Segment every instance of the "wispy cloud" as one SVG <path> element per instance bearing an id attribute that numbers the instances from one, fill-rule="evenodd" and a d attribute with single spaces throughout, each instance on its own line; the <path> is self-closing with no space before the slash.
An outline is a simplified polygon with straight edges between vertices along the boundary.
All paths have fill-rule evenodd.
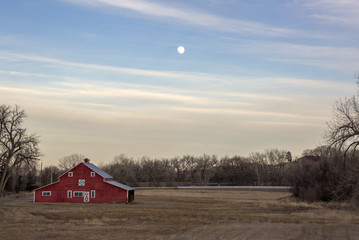
<path id="1" fill-rule="evenodd" d="M 72 81 L 85 80 L 77 77 L 74 77 L 62 75 L 56 75 L 40 73 L 21 72 L 19 71 L 8 71 L 0 70 L 0 74 L 5 74 L 10 76 L 29 77 L 43 78 L 50 79 L 58 79 Z"/>
<path id="2" fill-rule="evenodd" d="M 57 59 L 38 56 L 21 54 L 6 52 L 0 52 L 0 59 L 3 59 L 11 61 L 21 60 L 25 60 L 39 62 L 55 64 L 73 67 L 88 69 L 102 70 L 104 71 L 119 72 L 127 74 L 136 75 L 141 75 L 158 77 L 177 78 L 182 78 L 184 75 L 179 74 L 161 71 L 147 70 L 143 69 L 127 68 L 111 66 L 92 64 L 81 63 Z"/>
<path id="3" fill-rule="evenodd" d="M 244 115 L 254 117 L 275 117 L 282 120 L 290 118 L 291 119 L 304 119 L 308 120 L 309 119 L 322 120 L 322 121 L 326 120 L 325 118 L 316 116 L 303 115 L 287 113 L 280 112 L 258 111 L 241 109 L 209 108 L 196 108 L 192 107 L 190 108 L 175 108 L 176 110 L 192 112 L 198 113 L 215 114 L 237 115 L 242 116 Z"/>
<path id="4" fill-rule="evenodd" d="M 58 85 L 66 86 L 66 89 L 71 89 L 72 94 L 78 96 L 82 96 L 88 98 L 110 98 L 123 99 L 127 98 L 132 99 L 143 99 L 149 101 L 159 101 L 168 104 L 169 102 L 174 103 L 178 103 L 194 105 L 215 106 L 245 106 L 254 105 L 253 103 L 247 102 L 241 102 L 237 100 L 230 101 L 215 97 L 208 94 L 205 96 L 194 96 L 195 92 L 189 91 L 182 91 L 182 93 L 171 88 L 149 89 L 141 87 L 140 85 L 135 88 L 131 88 L 122 86 L 117 86 L 112 85 L 104 86 L 99 84 L 69 83 L 58 83 Z"/>
<path id="5" fill-rule="evenodd" d="M 232 45 L 235 50 L 254 54 L 266 59 L 273 61 L 285 62 L 302 65 L 306 65 L 335 70 L 343 72 L 349 72 L 353 73 L 357 70 L 359 62 L 359 48 L 353 47 L 327 46 L 298 44 L 281 42 L 255 41 L 255 44 L 251 43 L 235 43 Z"/>
<path id="6" fill-rule="evenodd" d="M 1 59 L 7 62 L 22 62 L 22 61 L 43 63 L 47 65 L 52 65 L 58 67 L 68 67 L 74 70 L 78 69 L 82 69 L 101 72 L 106 72 L 123 74 L 130 75 L 150 77 L 159 78 L 164 78 L 170 80 L 190 81 L 205 82 L 216 82 L 220 81 L 222 83 L 233 80 L 232 77 L 228 77 L 221 75 L 213 75 L 205 73 L 197 72 L 181 72 L 169 71 L 153 70 L 137 68 L 128 68 L 124 67 L 94 64 L 70 61 L 54 58 L 26 54 L 22 54 L 11 52 L 0 51 L 0 59 Z M 12 74 L 30 74 L 28 73 L 21 73 L 13 71 Z M 9 70 L 8 73 L 12 73 Z"/>
<path id="7" fill-rule="evenodd" d="M 199 106 L 207 108 L 218 107 L 227 107 L 236 108 L 246 106 L 251 106 L 256 105 L 249 101 L 245 102 L 235 98 L 230 99 L 226 99 L 217 94 L 204 94 L 204 96 L 196 96 L 197 92 L 195 91 L 180 91 L 175 89 L 162 87 L 157 89 L 139 85 L 130 87 L 124 85 L 120 86 L 112 84 L 96 83 L 52 82 L 43 87 L 21 86 L 0 86 L 0 91 L 9 93 L 29 95 L 36 98 L 42 97 L 52 99 L 71 99 L 75 102 L 87 102 L 91 103 L 101 99 L 117 104 L 122 101 L 128 99 L 135 101 L 142 100 L 146 102 L 141 101 L 142 106 L 143 105 L 155 107 L 159 105 L 164 106 L 172 105 Z"/>
<path id="8" fill-rule="evenodd" d="M 299 87 L 309 89 L 323 89 L 325 94 L 328 94 L 327 90 L 336 90 L 336 91 L 340 90 L 346 92 L 352 91 L 353 85 L 351 82 L 337 82 L 321 80 L 317 80 L 300 78 L 286 78 L 280 77 L 278 78 L 272 78 L 274 82 L 280 83 L 286 85 L 298 86 Z M 317 94 L 321 94 L 318 90 Z"/>
<path id="9" fill-rule="evenodd" d="M 313 122 L 323 121 L 324 117 L 307 115 L 305 112 L 281 112 L 267 110 L 268 106 L 257 106 L 252 101 L 242 102 L 237 99 L 226 99 L 217 94 L 209 94 L 205 97 L 193 96 L 192 92 L 180 94 L 172 93 L 170 87 L 166 93 L 143 89 L 117 88 L 113 86 L 105 86 L 99 82 L 98 84 L 57 82 L 49 86 L 40 87 L 38 86 L 19 87 L 1 86 L 0 91 L 3 96 L 21 96 L 22 101 L 26 101 L 26 99 L 35 99 L 40 103 L 45 101 L 47 105 L 59 108 L 72 109 L 71 112 L 75 111 L 80 108 L 80 112 L 87 112 L 101 116 L 117 117 L 127 115 L 133 118 L 148 116 L 149 119 L 158 116 L 165 117 L 167 113 L 173 112 L 182 115 L 188 113 L 196 115 L 231 116 L 243 116 L 250 118 L 270 119 L 272 121 L 286 122 L 300 119 L 305 122 Z M 132 99 L 131 104 L 124 107 L 122 103 L 128 99 Z M 135 100 L 146 100 L 138 102 L 136 106 Z M 143 109 L 151 109 L 150 113 Z M 132 115 L 135 111 L 136 115 Z"/>
<path id="10" fill-rule="evenodd" d="M 302 34 L 298 31 L 276 27 L 253 21 L 233 19 L 212 14 L 200 11 L 190 7 L 182 5 L 172 6 L 167 2 L 163 4 L 152 1 L 138 0 L 123 0 L 119 1 L 115 0 L 61 0 L 74 4 L 82 5 L 90 7 L 107 7 L 130 10 L 145 15 L 162 19 L 170 19 L 177 20 L 183 23 L 196 26 L 210 28 L 219 31 L 223 31 L 247 34 L 274 36 L 280 36 L 297 35 Z"/>
<path id="11" fill-rule="evenodd" d="M 218 88 L 205 90 L 207 91 L 166 86 L 160 86 L 127 82 L 119 82 L 109 79 L 106 81 L 102 79 L 90 79 L 86 76 L 78 77 L 61 74 L 57 75 L 32 72 L 27 72 L 0 70 L 0 76 L 3 75 L 3 79 L 10 79 L 13 77 L 27 78 L 40 80 L 59 88 L 55 93 L 60 95 L 63 89 L 67 90 L 62 94 L 75 95 L 86 92 L 87 94 L 92 93 L 91 97 L 119 97 L 150 97 L 152 93 L 158 93 L 158 96 L 152 95 L 155 98 L 160 99 L 165 97 L 168 92 L 173 95 L 166 100 L 175 99 L 177 98 L 172 96 L 195 96 L 203 100 L 195 102 L 205 102 L 204 99 L 230 99 L 237 102 L 236 104 L 247 105 L 264 101 L 277 101 L 286 102 L 291 100 L 291 95 L 278 95 L 275 93 L 261 93 L 257 92 L 254 86 L 267 84 L 271 86 L 275 85 L 296 88 L 328 90 L 339 89 L 347 91 L 352 89 L 352 83 L 340 83 L 322 80 L 317 80 L 301 78 L 285 77 L 248 77 L 218 76 L 214 74 L 190 73 L 181 73 L 176 77 L 182 81 L 188 80 L 217 82 L 221 86 L 225 85 L 234 87 L 240 85 L 243 90 L 231 91 L 226 88 L 222 90 Z M 78 64 L 91 70 L 91 65 L 80 63 L 75 63 L 51 58 L 51 61 L 61 65 L 65 62 L 67 67 L 73 64 L 75 69 Z M 100 65 L 99 69 L 112 72 L 113 68 Z M 49 59 L 35 56 L 36 61 L 40 59 L 48 60 Z M 167 76 L 162 71 L 160 76 Z M 134 68 L 133 73 L 138 72 Z M 189 101 L 195 99 L 186 98 Z M 177 74 L 171 72 L 170 75 Z M 99 80 L 102 84 L 97 84 Z M 244 87 L 247 83 L 248 87 Z M 89 88 L 89 91 L 84 91 Z M 281 61 L 277 59 L 274 61 Z M 285 59 L 282 61 L 289 61 Z"/>
<path id="12" fill-rule="evenodd" d="M 310 10 L 309 16 L 313 18 L 318 19 L 319 21 L 333 24 L 344 24 L 349 25 L 358 26 L 359 22 L 359 2 L 356 0 L 297 0 L 293 2 L 297 5 L 302 6 Z"/>

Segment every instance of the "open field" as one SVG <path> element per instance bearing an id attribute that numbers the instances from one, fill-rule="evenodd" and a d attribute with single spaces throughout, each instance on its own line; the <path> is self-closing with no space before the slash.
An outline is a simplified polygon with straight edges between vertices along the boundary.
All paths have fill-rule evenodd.
<path id="1" fill-rule="evenodd" d="M 136 190 L 134 203 L 128 204 L 109 204 L 31 203 L 31 197 L 27 194 L 19 198 L 11 197 L 0 199 L 0 239 L 134 239 L 337 239 L 359 239 L 359 213 L 350 209 L 346 204 L 330 203 L 308 203 L 298 202 L 290 197 L 290 193 L 283 191 L 207 190 Z"/>

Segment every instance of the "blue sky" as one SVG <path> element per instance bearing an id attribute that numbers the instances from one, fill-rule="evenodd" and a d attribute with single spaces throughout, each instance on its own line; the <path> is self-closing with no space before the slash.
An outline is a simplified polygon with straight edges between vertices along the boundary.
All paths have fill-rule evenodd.
<path id="1" fill-rule="evenodd" d="M 359 64 L 359 2 L 355 0 L 291 0 L 287 1 L 195 0 L 176 1 L 118 0 L 13 0 L 1 2 L 0 10 L 0 103 L 21 106 L 28 114 L 26 125 L 30 132 L 36 132 L 41 138 L 41 146 L 44 164 L 56 164 L 59 158 L 74 153 L 81 153 L 97 162 L 109 162 L 116 155 L 123 153 L 131 156 L 170 157 L 186 154 L 247 155 L 252 152 L 273 148 L 285 149 L 299 156 L 303 150 L 321 145 L 327 121 L 331 120 L 333 103 L 340 97 L 353 95 L 356 91 L 355 78 Z M 180 44 L 187 50 L 181 55 L 176 52 Z"/>

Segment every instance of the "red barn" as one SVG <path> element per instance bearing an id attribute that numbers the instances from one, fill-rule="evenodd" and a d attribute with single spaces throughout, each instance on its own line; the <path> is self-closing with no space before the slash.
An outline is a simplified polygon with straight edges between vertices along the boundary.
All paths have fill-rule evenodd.
<path id="1" fill-rule="evenodd" d="M 134 188 L 124 185 L 113 180 L 113 177 L 85 159 L 85 160 L 76 166 L 69 170 L 59 177 L 59 181 L 39 188 L 34 191 L 34 202 L 90 202 L 94 203 L 117 202 L 130 202 L 134 200 Z"/>

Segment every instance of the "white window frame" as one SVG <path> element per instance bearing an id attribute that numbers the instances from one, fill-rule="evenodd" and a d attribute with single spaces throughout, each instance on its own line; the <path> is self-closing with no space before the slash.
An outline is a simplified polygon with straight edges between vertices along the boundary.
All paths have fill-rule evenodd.
<path id="1" fill-rule="evenodd" d="M 68 172 L 68 177 L 73 177 L 73 172 Z"/>
<path id="2" fill-rule="evenodd" d="M 67 193 L 67 198 L 72 198 L 72 190 L 68 190 Z"/>
<path id="3" fill-rule="evenodd" d="M 42 191 L 42 196 L 51 196 L 51 191 Z"/>
<path id="4" fill-rule="evenodd" d="M 78 182 L 78 186 L 85 186 L 85 179 L 79 179 Z"/>
<path id="5" fill-rule="evenodd" d="M 95 198 L 95 190 L 91 190 L 91 198 Z"/>
<path id="6" fill-rule="evenodd" d="M 84 195 L 82 191 L 74 191 L 73 193 L 73 197 L 83 197 Z M 75 196 L 78 195 L 80 196 Z"/>
<path id="7" fill-rule="evenodd" d="M 95 172 L 91 172 L 91 177 L 95 177 Z"/>

